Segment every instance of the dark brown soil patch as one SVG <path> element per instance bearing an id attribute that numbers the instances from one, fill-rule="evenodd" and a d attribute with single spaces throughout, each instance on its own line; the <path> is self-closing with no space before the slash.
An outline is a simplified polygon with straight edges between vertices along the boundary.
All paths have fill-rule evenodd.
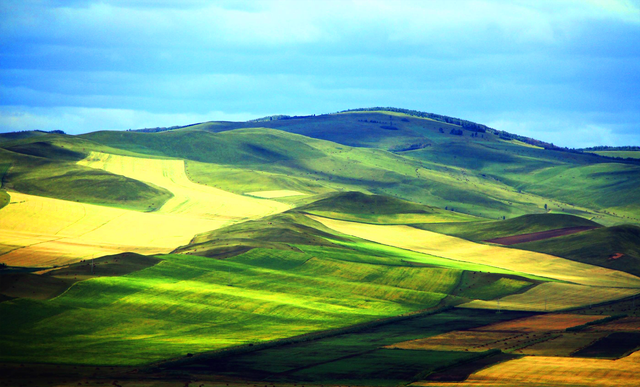
<path id="1" fill-rule="evenodd" d="M 634 332 L 617 332 L 609 335 L 596 341 L 592 344 L 572 354 L 573 357 L 602 358 L 616 358 L 621 357 L 631 352 L 635 349 L 640 346 L 640 333 Z"/>
<path id="2" fill-rule="evenodd" d="M 596 228 L 592 226 L 580 226 L 578 227 L 573 227 L 539 232 L 533 233 L 523 234 L 506 237 L 485 240 L 484 242 L 494 243 L 504 245 L 512 245 L 521 243 L 532 242 L 562 236 L 578 233 Z"/>

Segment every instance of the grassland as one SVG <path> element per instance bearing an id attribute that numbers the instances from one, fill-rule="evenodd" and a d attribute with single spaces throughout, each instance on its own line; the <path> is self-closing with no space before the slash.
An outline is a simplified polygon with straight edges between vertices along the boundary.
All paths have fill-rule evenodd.
<path id="1" fill-rule="evenodd" d="M 289 190 L 274 190 L 270 191 L 246 192 L 247 195 L 270 199 L 271 198 L 279 198 L 292 196 L 296 196 L 305 195 L 305 194 L 297 191 Z"/>
<path id="2" fill-rule="evenodd" d="M 458 237 L 474 241 L 482 241 L 490 239 L 506 237 L 518 235 L 560 229 L 578 227 L 602 227 L 597 223 L 581 217 L 564 214 L 557 214 L 549 213 L 547 214 L 532 214 L 504 220 L 500 221 L 487 221 L 463 222 L 436 224 L 414 224 L 413 226 L 421 229 Z"/>
<path id="3" fill-rule="evenodd" d="M 603 156 L 617 158 L 623 158 L 640 159 L 640 151 L 594 151 L 588 153 L 592 153 Z"/>
<path id="4" fill-rule="evenodd" d="M 468 281 L 465 275 L 460 283 L 474 295 L 470 298 L 493 298 L 498 294 L 509 293 L 538 282 L 549 280 L 542 277 L 489 265 L 450 259 L 372 242 L 335 231 L 301 213 L 297 209 L 280 214 L 238 224 L 197 235 L 190 244 L 177 249 L 176 252 L 219 258 L 234 256 L 256 248 L 265 248 L 292 251 L 300 250 L 311 253 L 330 254 L 340 259 L 355 262 L 375 263 L 391 266 L 421 266 L 440 267 L 484 273 L 493 273 L 497 275 L 482 281 Z M 468 290 L 461 289 L 460 294 L 464 294 Z M 502 278 L 503 275 L 515 278 Z"/>
<path id="5" fill-rule="evenodd" d="M 484 352 L 490 348 L 523 354 L 571 354 L 568 348 L 589 347 L 587 342 L 615 333 L 596 326 L 579 333 L 562 332 L 563 327 L 600 318 L 618 299 L 640 293 L 640 280 L 635 275 L 637 229 L 632 226 L 600 227 L 625 222 L 640 222 L 637 186 L 640 167 L 632 160 L 618 162 L 594 155 L 546 150 L 484 132 L 448 132 L 463 127 L 381 110 L 255 123 L 212 123 L 159 133 L 98 132 L 76 137 L 50 134 L 0 136 L 0 174 L 12 201 L 0 211 L 0 262 L 23 266 L 72 265 L 58 270 L 15 274 L 0 289 L 0 362 L 136 366 L 173 358 L 180 361 L 162 363 L 169 375 L 208 372 L 275 383 L 398 385 L 463 365 L 491 363 L 508 359 Z M 550 239 L 524 250 L 472 242 L 510 235 L 584 226 L 600 228 L 580 234 Z M 530 318 L 528 328 L 516 321 L 479 330 L 482 326 L 540 312 L 594 305 L 603 304 L 559 322 L 548 316 Z M 123 264 L 112 257 L 97 258 L 97 271 L 89 276 L 87 263 L 74 261 L 127 251 L 149 254 L 176 252 L 155 258 L 136 256 L 137 264 Z M 441 334 L 439 347 L 405 349 L 380 347 L 408 340 L 434 340 Z M 429 316 L 421 311 L 456 305 L 466 306 Z M 290 337 L 316 332 L 314 341 Z M 340 327 L 340 335 L 325 330 Z"/>
<path id="6" fill-rule="evenodd" d="M 76 161 L 83 159 L 92 150 L 102 150 L 124 153 L 128 152 L 111 148 L 75 137 L 53 134 L 40 134 L 2 143 L 0 147 L 0 165 L 4 166 L 2 171 L 4 188 L 29 194 L 140 211 L 153 211 L 159 208 L 171 197 L 171 193 L 161 188 L 149 185 L 137 180 L 77 165 Z"/>
<path id="7" fill-rule="evenodd" d="M 615 214 L 602 212 L 599 204 L 588 201 L 571 205 L 564 199 L 526 191 L 517 180 L 502 177 L 504 163 L 511 163 L 537 171 L 548 167 L 565 166 L 573 167 L 603 161 L 597 156 L 566 154 L 501 143 L 488 134 L 486 139 L 442 135 L 437 128 L 422 128 L 424 119 L 414 123 L 419 130 L 409 137 L 433 140 L 433 146 L 420 151 L 393 153 L 382 149 L 350 147 L 351 142 L 345 141 L 340 144 L 321 140 L 325 138 L 316 131 L 316 139 L 284 132 L 293 128 L 294 120 L 285 120 L 277 130 L 262 128 L 233 129 L 248 125 L 206 124 L 162 133 L 98 132 L 82 136 L 84 140 L 97 142 L 102 145 L 150 155 L 187 159 L 187 175 L 194 181 L 236 193 L 288 189 L 310 194 L 346 190 L 380 194 L 453 210 L 467 214 L 495 219 L 533 213 L 542 213 L 546 203 L 556 211 L 597 218 L 607 224 L 619 223 L 634 211 L 632 207 L 616 209 Z M 349 114 L 319 118 L 317 122 L 307 120 L 303 123 L 312 131 L 321 127 L 335 134 L 334 120 L 343 121 L 356 131 L 362 129 L 361 115 Z M 436 148 L 442 150 L 442 155 L 456 154 L 455 146 L 460 146 L 460 154 L 470 156 L 469 165 L 452 161 L 457 159 L 421 157 L 422 152 L 434 152 Z M 477 168 L 478 160 L 487 163 L 487 167 L 496 166 L 495 175 Z M 634 196 L 631 187 L 623 188 L 617 195 Z M 221 133 L 213 133 L 202 130 L 211 128 L 215 131 L 227 130 Z M 373 141 L 368 146 L 383 146 Z M 299 134 L 312 134 L 304 129 Z M 327 135 L 334 141 L 338 140 L 332 135 Z M 516 176 L 524 171 L 513 171 Z M 258 125 L 269 126 L 264 121 Z M 382 132 L 397 132 L 381 129 Z M 599 197 L 599 192 L 590 199 Z"/>
<path id="8" fill-rule="evenodd" d="M 248 253 L 223 261 L 194 256 L 178 255 L 162 256 L 163 261 L 155 266 L 123 276 L 95 278 L 77 283 L 62 295 L 48 301 L 15 300 L 0 303 L 0 312 L 3 316 L 1 329 L 2 361 L 102 364 L 141 364 L 156 360 L 236 345 L 251 343 L 352 324 L 436 306 L 456 284 L 460 271 L 433 268 L 381 267 L 376 265 L 315 258 L 309 254 L 292 252 L 286 253 L 255 249 Z M 260 266 L 260 262 L 268 262 L 267 268 Z"/>
<path id="9" fill-rule="evenodd" d="M 297 207 L 297 211 L 335 219 L 380 224 L 404 224 L 476 221 L 479 219 L 466 215 L 452 212 L 429 206 L 421 205 L 400 199 L 377 195 L 368 195 L 358 192 L 349 192 L 345 193 L 339 193 L 303 206 Z"/>

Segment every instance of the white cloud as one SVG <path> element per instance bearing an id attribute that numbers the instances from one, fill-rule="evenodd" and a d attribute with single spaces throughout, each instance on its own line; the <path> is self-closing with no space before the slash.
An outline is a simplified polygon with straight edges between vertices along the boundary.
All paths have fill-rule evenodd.
<path id="1" fill-rule="evenodd" d="M 0 107 L 0 132 L 31 130 L 62 130 L 69 134 L 77 134 L 100 130 L 119 130 L 160 127 L 179 125 L 185 125 L 213 120 L 218 121 L 242 121 L 258 117 L 254 113 L 227 113 L 219 111 L 212 111 L 205 114 L 175 113 L 154 113 L 137 110 L 70 107 L 35 108 L 12 106 Z"/>

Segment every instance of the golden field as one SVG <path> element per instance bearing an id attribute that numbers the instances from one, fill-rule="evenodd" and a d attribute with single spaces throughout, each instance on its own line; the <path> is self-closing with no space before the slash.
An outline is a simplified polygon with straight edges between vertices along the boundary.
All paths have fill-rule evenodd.
<path id="1" fill-rule="evenodd" d="M 536 356 L 527 356 L 495 365 L 472 374 L 465 382 L 457 383 L 416 382 L 411 385 L 424 386 L 476 387 L 485 386 L 538 386 L 542 387 L 563 385 L 572 386 L 623 387 L 636 387 L 640 378 L 640 352 L 636 352 L 627 357 L 616 360 L 610 360 L 575 358 Z"/>
<path id="2" fill-rule="evenodd" d="M 144 254 L 169 253 L 177 247 L 186 244 L 197 234 L 245 220 L 258 218 L 289 209 L 288 205 L 269 200 L 252 198 L 193 183 L 185 176 L 183 160 L 163 160 L 115 156 L 102 153 L 94 153 L 78 163 L 120 174 L 165 188 L 175 195 L 157 212 L 147 213 L 10 192 L 11 203 L 0 210 L 0 262 L 13 266 L 43 267 L 66 264 L 104 255 L 128 251 Z"/>
<path id="3" fill-rule="evenodd" d="M 640 293 L 640 289 L 634 288 L 594 287 L 554 282 L 543 283 L 522 293 L 510 295 L 499 299 L 499 309 L 512 310 L 535 311 L 556 311 L 579 306 L 586 306 L 627 297 Z M 468 303 L 460 305 L 459 307 L 486 309 L 498 309 L 498 301 L 491 301 L 475 300 Z"/>

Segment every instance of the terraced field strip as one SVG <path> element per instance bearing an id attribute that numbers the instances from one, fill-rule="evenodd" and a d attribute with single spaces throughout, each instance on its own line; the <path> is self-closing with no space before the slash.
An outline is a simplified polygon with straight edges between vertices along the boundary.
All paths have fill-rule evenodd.
<path id="1" fill-rule="evenodd" d="M 288 210 L 291 206 L 275 201 L 248 197 L 232 193 L 215 188 L 194 183 L 190 181 L 185 172 L 185 165 L 183 160 L 150 159 L 115 155 L 98 152 L 93 152 L 87 157 L 77 163 L 81 165 L 104 170 L 158 186 L 167 189 L 174 195 L 158 212 L 165 214 L 177 214 L 194 218 L 224 220 L 229 223 L 259 218 Z"/>
<path id="2" fill-rule="evenodd" d="M 589 359 L 556 357 L 532 356 L 527 356 L 495 365 L 472 374 L 465 382 L 444 384 L 428 382 L 417 382 L 411 385 L 428 386 L 506 386 L 587 386 L 610 387 L 636 387 L 640 378 L 640 351 L 627 357 L 616 360 Z"/>
<path id="3" fill-rule="evenodd" d="M 607 323 L 599 325 L 594 325 L 589 329 L 595 331 L 614 332 L 640 332 L 640 317 L 627 317 L 622 319 L 617 320 Z"/>
<path id="4" fill-rule="evenodd" d="M 498 349 L 505 351 L 514 351 L 519 354 L 525 353 L 528 348 L 554 340 L 567 328 L 583 324 L 599 319 L 603 316 L 592 316 L 569 314 L 546 314 L 497 323 L 462 331 L 455 331 L 431 337 L 397 343 L 387 347 L 389 348 L 419 350 L 444 351 L 482 352 L 487 350 Z M 587 345 L 603 335 L 591 334 L 583 346 L 564 347 L 565 352 L 569 348 L 567 355 L 573 351 Z M 524 348 L 525 352 L 518 350 Z M 567 334 L 572 337 L 576 335 Z"/>
<path id="5" fill-rule="evenodd" d="M 634 294 L 640 286 L 640 278 L 626 273 L 572 261 L 550 255 L 504 247 L 487 245 L 472 242 L 463 239 L 401 225 L 376 225 L 343 221 L 307 215 L 311 218 L 336 231 L 375 242 L 454 260 L 476 263 L 573 283 L 584 285 L 602 287 L 617 287 L 636 288 L 626 293 L 621 289 L 622 294 Z"/>
<path id="6" fill-rule="evenodd" d="M 530 332 L 553 331 L 563 331 L 566 329 L 601 319 L 606 316 L 570 314 L 561 313 L 559 314 L 545 314 L 507 321 L 476 328 L 475 330 L 484 331 L 507 331 Z"/>
<path id="7" fill-rule="evenodd" d="M 640 293 L 640 289 L 634 288 L 593 287 L 563 283 L 551 282 L 547 282 L 539 285 L 523 293 L 510 295 L 496 300 L 491 301 L 475 300 L 459 306 L 465 308 L 492 309 L 518 310 L 531 311 L 556 311 L 581 306 L 586 306 L 628 297 Z"/>
<path id="8" fill-rule="evenodd" d="M 12 192 L 12 203 L 0 210 L 0 245 L 5 252 L 0 257 L 0 262 L 15 266 L 44 267 L 71 263 L 104 255 L 129 251 L 145 254 L 168 253 L 176 247 L 188 243 L 195 234 L 221 227 L 227 223 L 227 219 L 200 219 L 178 215 L 147 213 L 54 199 Z"/>
<path id="9" fill-rule="evenodd" d="M 568 357 L 577 350 L 587 346 L 606 335 L 605 333 L 599 332 L 568 332 L 554 336 L 547 340 L 541 340 L 541 341 L 514 351 L 512 353 L 520 355 L 545 356 L 549 356 Z"/>
<path id="10" fill-rule="evenodd" d="M 486 240 L 484 242 L 494 243 L 504 245 L 512 245 L 516 244 L 536 241 L 543 240 L 560 236 L 569 235 L 593 229 L 597 227 L 583 226 L 575 227 L 551 230 L 533 233 L 523 234 L 505 237 Z"/>
<path id="11" fill-rule="evenodd" d="M 297 196 L 308 195 L 297 191 L 289 190 L 273 190 L 271 191 L 263 191 L 249 192 L 245 194 L 249 195 L 264 198 L 277 198 L 284 197 Z"/>

